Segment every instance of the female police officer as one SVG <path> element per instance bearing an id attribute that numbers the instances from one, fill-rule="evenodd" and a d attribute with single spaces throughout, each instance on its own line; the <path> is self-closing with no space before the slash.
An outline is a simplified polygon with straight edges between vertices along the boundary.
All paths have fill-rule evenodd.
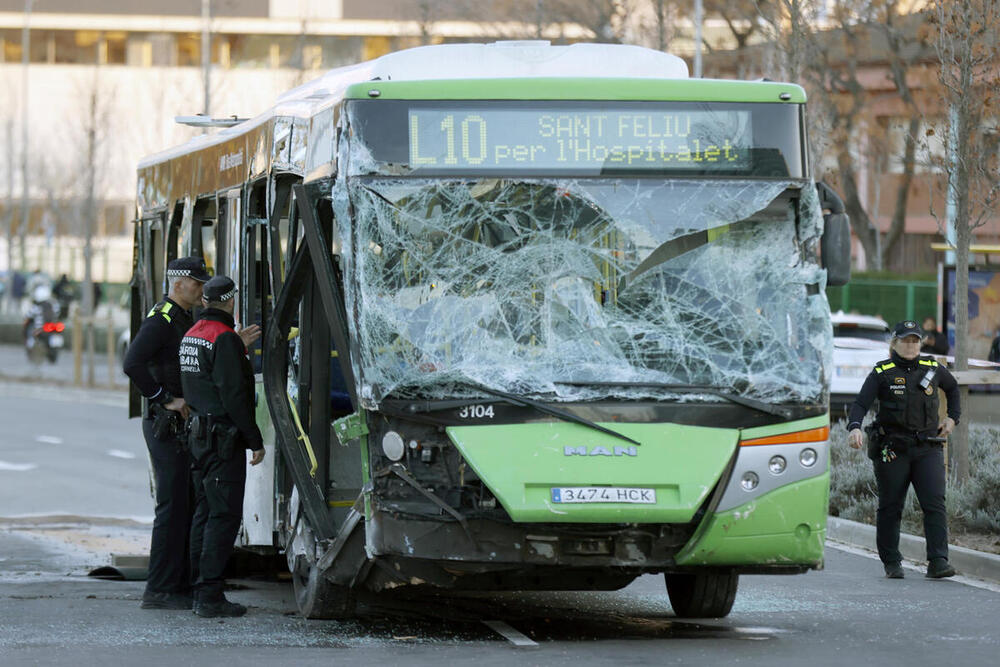
<path id="1" fill-rule="evenodd" d="M 950 372 L 932 357 L 919 355 L 923 333 L 914 321 L 902 321 L 893 329 L 890 359 L 878 362 L 870 373 L 851 407 L 848 420 L 848 443 L 854 449 L 862 446 L 861 422 L 876 398 L 879 402 L 878 413 L 871 432 L 868 454 L 873 461 L 878 493 L 876 543 L 888 578 L 904 578 L 898 546 L 902 509 L 908 487 L 912 483 L 923 512 L 928 564 L 926 577 L 937 578 L 954 576 L 955 571 L 948 561 L 947 523 L 945 505 L 945 475 L 942 446 L 943 438 L 951 433 L 960 416 L 959 393 L 957 382 Z M 939 423 L 937 387 L 945 391 L 948 416 Z"/>

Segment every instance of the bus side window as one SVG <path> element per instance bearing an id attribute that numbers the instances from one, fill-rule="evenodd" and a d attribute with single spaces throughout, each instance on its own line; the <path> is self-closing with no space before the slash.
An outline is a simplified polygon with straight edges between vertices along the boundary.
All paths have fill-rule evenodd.
<path id="1" fill-rule="evenodd" d="M 276 200 L 280 207 L 277 213 L 275 229 L 271 231 L 271 244 L 279 246 L 269 250 L 272 263 L 278 264 L 273 273 L 275 277 L 271 284 L 274 292 L 280 291 L 280 286 L 284 281 L 288 267 L 294 254 L 295 239 L 290 240 L 293 226 L 294 208 L 294 198 L 290 188 L 297 179 L 282 178 L 276 180 L 274 186 L 276 194 Z M 274 211 L 270 219 L 275 220 Z"/>
<path id="2" fill-rule="evenodd" d="M 150 302 L 142 304 L 143 314 L 160 299 L 166 287 L 165 280 L 165 254 L 163 228 L 166 213 L 162 213 L 153 218 L 144 220 L 142 224 L 148 229 L 147 238 L 148 240 L 144 249 L 144 257 L 146 269 L 145 277 L 146 281 L 144 290 Z"/>
<path id="3" fill-rule="evenodd" d="M 241 304 L 241 325 L 258 324 L 263 329 L 272 309 L 268 257 L 268 244 L 269 236 L 267 232 L 265 201 L 265 188 L 262 182 L 251 190 L 247 206 L 247 214 L 244 234 L 243 261 L 241 281 L 245 290 L 245 297 Z M 254 373 L 261 373 L 263 341 L 263 336 L 249 348 L 249 354 Z"/>
<path id="4" fill-rule="evenodd" d="M 180 239 L 184 208 L 184 202 L 181 200 L 176 202 L 171 213 L 169 218 L 170 222 L 166 237 L 166 256 L 165 260 L 167 264 L 178 257 L 178 251 L 180 243 Z"/>
<path id="5" fill-rule="evenodd" d="M 198 199 L 195 203 L 192 218 L 192 230 L 198 230 L 192 232 L 191 250 L 193 255 L 202 257 L 210 274 L 214 275 L 216 270 L 216 245 L 214 228 L 216 215 L 216 205 L 214 197 Z"/>

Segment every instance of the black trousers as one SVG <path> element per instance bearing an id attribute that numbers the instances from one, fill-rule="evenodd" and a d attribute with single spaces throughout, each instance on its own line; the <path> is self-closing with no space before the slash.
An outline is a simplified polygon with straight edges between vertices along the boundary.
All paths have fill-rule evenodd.
<path id="1" fill-rule="evenodd" d="M 873 463 L 878 489 L 878 505 L 876 527 L 876 539 L 879 556 L 883 563 L 899 562 L 903 559 L 898 547 L 902 512 L 907 491 L 912 483 L 924 516 L 924 528 L 927 558 L 948 558 L 947 518 L 945 504 L 945 471 L 942 447 L 911 442 L 904 448 L 896 447 L 896 458 L 888 462 L 878 459 Z"/>
<path id="2" fill-rule="evenodd" d="M 188 594 L 191 584 L 188 556 L 188 539 L 192 518 L 192 505 L 190 479 L 190 457 L 176 438 L 160 440 L 153 436 L 153 420 L 145 417 L 142 421 L 142 428 L 152 464 L 155 486 L 155 516 L 152 531 L 146 592 Z"/>
<path id="3" fill-rule="evenodd" d="M 191 528 L 190 549 L 191 569 L 195 585 L 195 595 L 201 602 L 215 602 L 224 599 L 224 572 L 241 524 L 246 474 L 245 450 L 238 449 L 234 457 L 227 461 L 222 461 L 212 452 L 194 466 L 193 477 L 195 492 L 195 511 Z"/>

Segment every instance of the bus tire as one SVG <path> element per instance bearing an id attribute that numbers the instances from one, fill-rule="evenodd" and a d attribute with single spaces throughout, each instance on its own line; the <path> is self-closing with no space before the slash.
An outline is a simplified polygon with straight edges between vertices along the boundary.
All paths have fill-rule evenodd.
<path id="1" fill-rule="evenodd" d="M 683 618 L 720 618 L 728 615 L 733 606 L 738 586 L 739 575 L 735 572 L 685 574 L 677 573 L 665 573 L 665 582 L 671 605 L 676 615 Z"/>
<path id="2" fill-rule="evenodd" d="M 353 617 L 355 610 L 355 593 L 349 588 L 331 583 L 321 574 L 319 570 L 300 556 L 292 572 L 293 588 L 299 613 L 305 618 L 314 619 L 345 619 Z"/>

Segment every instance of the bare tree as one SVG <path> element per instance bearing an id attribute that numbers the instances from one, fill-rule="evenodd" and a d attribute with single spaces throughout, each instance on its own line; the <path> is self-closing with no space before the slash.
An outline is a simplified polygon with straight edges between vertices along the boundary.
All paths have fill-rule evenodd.
<path id="1" fill-rule="evenodd" d="M 104 86 L 99 65 L 91 70 L 89 81 L 81 79 L 78 89 L 77 98 L 83 101 L 83 107 L 78 117 L 78 125 L 72 128 L 68 144 L 75 149 L 76 166 L 71 168 L 78 175 L 75 214 L 79 222 L 78 228 L 83 239 L 84 278 L 81 287 L 81 313 L 85 321 L 94 315 L 95 309 L 93 267 L 94 244 L 99 212 L 98 202 L 104 198 L 105 181 L 108 170 L 108 141 L 112 125 L 113 92 Z M 94 352 L 93 327 L 87 327 L 88 386 L 94 382 Z"/>
<path id="2" fill-rule="evenodd" d="M 14 214 L 14 166 L 16 162 L 14 136 L 14 118 L 7 116 L 4 125 L 5 148 L 4 155 L 4 163 L 6 175 L 6 185 L 5 204 L 3 212 L 8 272 L 5 293 L 5 301 L 8 312 L 13 312 L 15 305 L 13 300 L 14 238 L 13 224 Z"/>
<path id="3" fill-rule="evenodd" d="M 908 128 L 904 138 L 904 148 L 901 165 L 902 173 L 897 189 L 892 218 L 881 247 L 881 266 L 888 266 L 890 257 L 905 230 L 906 212 L 915 171 L 918 136 L 922 114 L 917 92 L 910 85 L 909 76 L 928 53 L 929 47 L 926 41 L 926 31 L 921 27 L 926 18 L 922 15 L 902 16 L 899 0 L 884 0 L 873 7 L 873 24 L 883 35 L 886 41 L 886 52 L 891 78 L 909 116 Z"/>
<path id="4" fill-rule="evenodd" d="M 802 83 L 809 92 L 813 113 L 810 117 L 813 163 L 818 165 L 829 149 L 836 161 L 836 169 L 828 176 L 843 195 L 853 230 L 865 253 L 866 267 L 883 269 L 903 233 L 915 169 L 917 140 L 921 119 L 921 94 L 911 88 L 910 78 L 915 69 L 932 55 L 920 28 L 926 17 L 905 12 L 901 0 L 769 0 L 755 0 L 766 34 L 776 48 L 775 66 L 788 79 Z M 880 93 L 900 98 L 909 121 L 899 162 L 902 170 L 896 184 L 891 224 L 884 235 L 874 221 L 880 184 L 877 170 L 865 165 L 886 166 L 890 127 L 871 111 Z M 870 83 L 862 81 L 864 70 L 873 64 L 888 64 L 890 92 L 872 91 Z M 864 196 L 863 183 L 873 171 L 872 187 L 875 199 Z"/>
<path id="5" fill-rule="evenodd" d="M 969 351 L 968 285 L 969 251 L 974 229 L 984 225 L 995 210 L 1000 190 L 997 175 L 995 128 L 989 133 L 983 131 L 984 114 L 993 114 L 1000 74 L 1000 0 L 965 0 L 961 2 L 939 0 L 932 5 L 930 38 L 940 62 L 939 73 L 943 106 L 949 110 L 941 138 L 947 151 L 942 166 L 948 177 L 946 195 L 953 204 L 954 216 L 950 221 L 943 218 L 932 205 L 932 212 L 943 232 L 949 222 L 954 226 L 956 269 L 955 315 L 956 319 L 955 369 L 959 371 L 967 370 Z M 952 440 L 951 454 L 954 473 L 959 482 L 967 481 L 969 474 L 968 443 L 968 423 L 962 419 Z M 962 391 L 963 402 L 967 399 L 968 390 L 966 386 Z"/>
<path id="6" fill-rule="evenodd" d="M 705 0 L 704 5 L 707 16 L 719 16 L 726 24 L 735 47 L 728 44 L 717 45 L 724 49 L 734 48 L 738 51 L 742 50 L 749 45 L 754 36 L 761 33 L 762 26 L 758 12 L 768 15 L 773 14 L 773 0 Z M 706 48 L 710 51 L 714 50 L 717 46 L 705 41 Z"/>

